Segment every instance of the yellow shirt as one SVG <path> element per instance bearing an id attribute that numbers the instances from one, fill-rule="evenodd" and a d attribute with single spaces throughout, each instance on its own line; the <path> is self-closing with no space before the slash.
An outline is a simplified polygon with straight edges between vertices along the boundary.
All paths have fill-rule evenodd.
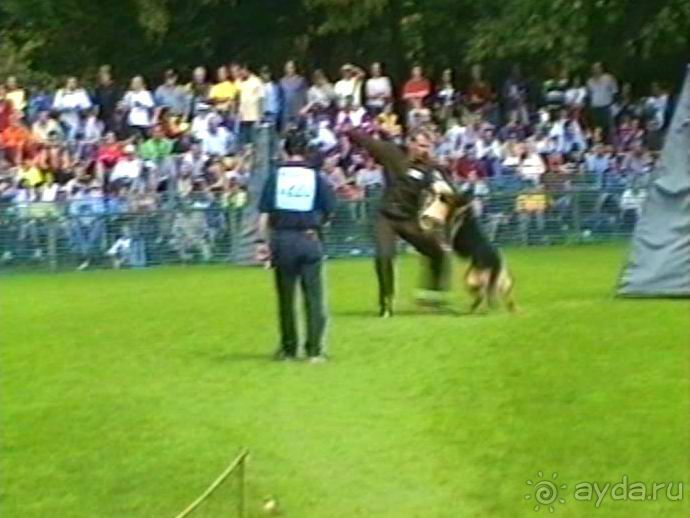
<path id="1" fill-rule="evenodd" d="M 383 113 L 378 116 L 378 123 L 382 129 L 392 136 L 397 136 L 401 134 L 402 129 L 398 122 L 398 118 L 396 114 L 394 113 L 387 114 Z"/>
<path id="2" fill-rule="evenodd" d="M 234 82 L 228 80 L 214 85 L 210 88 L 209 98 L 216 101 L 215 106 L 221 110 L 227 110 L 231 108 L 232 103 L 236 98 L 238 94 L 238 88 Z"/>
<path id="3" fill-rule="evenodd" d="M 19 111 L 23 111 L 26 106 L 26 95 L 24 89 L 17 89 L 6 92 L 6 98 L 11 101 L 15 110 Z"/>
<path id="4" fill-rule="evenodd" d="M 522 194 L 517 197 L 516 204 L 516 208 L 517 212 L 538 213 L 543 213 L 547 207 L 547 198 L 545 194 L 537 193 L 533 193 L 529 194 Z"/>
<path id="5" fill-rule="evenodd" d="M 28 184 L 33 187 L 44 180 L 43 173 L 35 166 L 28 167 L 21 167 L 18 172 L 18 180 L 27 180 Z"/>

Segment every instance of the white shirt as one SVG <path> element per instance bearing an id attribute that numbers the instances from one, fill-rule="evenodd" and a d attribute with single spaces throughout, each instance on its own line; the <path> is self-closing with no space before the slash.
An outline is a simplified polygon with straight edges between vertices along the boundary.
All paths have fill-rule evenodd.
<path id="1" fill-rule="evenodd" d="M 586 87 L 580 87 L 578 88 L 571 88 L 566 91 L 565 96 L 565 101 L 566 105 L 571 106 L 584 106 L 587 96 L 588 92 Z"/>
<path id="2" fill-rule="evenodd" d="M 202 147 L 204 154 L 220 156 L 225 156 L 230 153 L 233 141 L 232 134 L 224 127 L 220 126 L 216 130 L 214 134 L 208 130 L 201 135 Z"/>
<path id="3" fill-rule="evenodd" d="M 310 87 L 307 94 L 308 102 L 325 108 L 330 106 L 333 100 L 334 96 L 333 86 L 329 84 L 321 86 L 314 85 Z"/>
<path id="4" fill-rule="evenodd" d="M 367 104 L 373 106 L 382 108 L 385 104 L 387 99 L 392 98 L 392 86 L 389 78 L 384 76 L 383 77 L 371 78 L 366 81 L 366 88 Z"/>
<path id="5" fill-rule="evenodd" d="M 207 155 L 203 153 L 200 155 L 196 155 L 191 151 L 189 151 L 183 156 L 182 161 L 183 165 L 186 165 L 191 171 L 193 177 L 203 176 L 205 169 L 206 163 L 208 159 Z"/>
<path id="6" fill-rule="evenodd" d="M 141 175 L 143 162 L 138 158 L 123 158 L 117 162 L 110 175 L 110 181 L 114 182 L 120 179 L 124 179 L 135 180 Z"/>
<path id="7" fill-rule="evenodd" d="M 383 174 L 381 168 L 368 169 L 364 168 L 358 171 L 356 177 L 356 185 L 362 188 L 370 187 L 375 186 L 383 186 L 384 180 Z"/>
<path id="8" fill-rule="evenodd" d="M 103 126 L 103 122 L 94 117 L 86 120 L 84 124 L 83 131 L 83 137 L 85 142 L 93 143 L 97 142 L 102 138 L 104 125 Z"/>
<path id="9" fill-rule="evenodd" d="M 56 94 L 53 103 L 53 108 L 61 113 L 60 119 L 69 126 L 76 127 L 79 123 L 79 112 L 90 108 L 92 105 L 90 98 L 84 89 L 77 89 L 70 92 L 60 88 Z"/>
<path id="10" fill-rule="evenodd" d="M 336 82 L 334 87 L 334 91 L 339 107 L 345 106 L 346 97 L 352 97 L 353 101 L 353 106 L 357 107 L 361 105 L 361 79 L 354 77 L 349 79 L 342 79 Z"/>
<path id="11" fill-rule="evenodd" d="M 217 115 L 211 112 L 205 113 L 203 112 L 198 114 L 193 118 L 191 128 L 191 133 L 197 138 L 201 139 L 204 134 L 208 131 L 209 120 Z"/>
<path id="12" fill-rule="evenodd" d="M 321 123 L 318 130 L 317 136 L 309 143 L 319 148 L 321 152 L 327 152 L 333 149 L 338 145 L 338 141 L 333 131 L 329 128 L 327 123 Z"/>
<path id="13" fill-rule="evenodd" d="M 346 122 L 345 121 L 349 120 L 353 127 L 358 127 L 362 125 L 363 119 L 366 114 L 366 110 L 362 107 L 347 112 L 343 110 L 339 111 L 336 120 L 336 125 L 339 126 Z"/>
<path id="14" fill-rule="evenodd" d="M 496 139 L 495 139 L 488 143 L 484 140 L 480 139 L 476 144 L 477 159 L 492 158 L 501 159 L 502 155 L 502 148 L 500 142 Z"/>
<path id="15" fill-rule="evenodd" d="M 128 91 L 125 95 L 123 101 L 125 105 L 129 110 L 128 119 L 129 126 L 144 127 L 149 127 L 151 124 L 150 112 L 155 105 L 153 97 L 149 91 L 145 90 L 139 91 Z"/>
<path id="16" fill-rule="evenodd" d="M 636 194 L 632 189 L 627 189 L 622 195 L 620 205 L 621 210 L 634 210 L 639 213 L 642 209 L 645 200 L 647 196 L 645 191 L 639 189 Z"/>
<path id="17" fill-rule="evenodd" d="M 545 171 L 545 165 L 541 157 L 537 153 L 532 153 L 524 159 L 519 167 L 519 174 L 525 179 L 537 182 Z"/>
<path id="18" fill-rule="evenodd" d="M 616 80 L 611 74 L 604 74 L 597 79 L 593 78 L 590 78 L 587 84 L 590 96 L 590 103 L 593 108 L 600 108 L 608 107 L 613 103 L 615 94 L 618 92 L 618 85 Z"/>

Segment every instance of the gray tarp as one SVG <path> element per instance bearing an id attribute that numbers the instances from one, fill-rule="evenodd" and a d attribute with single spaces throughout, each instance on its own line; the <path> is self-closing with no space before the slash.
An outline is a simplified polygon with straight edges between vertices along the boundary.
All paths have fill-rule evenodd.
<path id="1" fill-rule="evenodd" d="M 635 229 L 631 255 L 620 279 L 618 295 L 632 297 L 690 297 L 690 70 L 689 66 L 683 90 L 679 99 L 660 159 L 656 169 L 640 219 Z"/>

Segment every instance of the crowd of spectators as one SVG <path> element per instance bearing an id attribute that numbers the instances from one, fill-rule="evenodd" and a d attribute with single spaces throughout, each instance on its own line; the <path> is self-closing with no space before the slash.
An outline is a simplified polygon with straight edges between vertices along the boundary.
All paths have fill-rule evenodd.
<path id="1" fill-rule="evenodd" d="M 414 66 L 405 82 L 396 85 L 379 62 L 367 70 L 351 64 L 343 65 L 334 84 L 323 70 L 312 71 L 309 81 L 290 60 L 277 80 L 266 66 L 257 71 L 240 64 L 223 65 L 212 73 L 198 66 L 186 82 L 172 69 L 151 85 L 139 75 L 125 85 L 115 80 L 109 66 L 102 66 L 92 88 L 86 88 L 73 76 L 57 89 L 26 88 L 11 76 L 0 84 L 0 202 L 5 208 L 0 226 L 0 247 L 13 231 L 37 260 L 42 257 L 40 218 L 59 214 L 69 216 L 65 234 L 84 269 L 103 244 L 118 265 L 131 241 L 129 225 L 120 223 L 111 228 L 100 222 L 100 215 L 148 214 L 164 207 L 180 209 L 158 233 L 185 260 L 194 251 L 207 260 L 213 253 L 212 241 L 238 224 L 232 213 L 242 208 L 254 161 L 252 146 L 258 126 L 276 128 L 276 134 L 295 126 L 309 132 L 323 171 L 333 184 L 339 197 L 347 202 L 345 219 L 366 219 L 370 200 L 375 200 L 385 181 L 382 167 L 350 144 L 343 130 L 354 127 L 402 144 L 406 133 L 421 127 L 435 137 L 437 157 L 462 188 L 473 190 L 479 200 L 489 200 L 493 194 L 513 194 L 512 210 L 525 230 L 533 221 L 540 230 L 547 206 L 565 214 L 572 204 L 571 188 L 577 181 L 601 193 L 593 212 L 602 214 L 613 205 L 628 223 L 636 219 L 674 102 L 664 84 L 652 84 L 645 96 L 634 95 L 631 83 L 620 83 L 597 62 L 586 80 L 563 69 L 555 70 L 540 84 L 524 76 L 518 65 L 499 84 L 491 84 L 480 65 L 472 66 L 467 83 L 460 85 L 451 69 L 443 70 L 436 82 L 426 76 L 422 66 Z M 7 225 L 7 206 L 25 223 L 16 228 Z M 506 212 L 496 210 L 491 222 L 496 232 Z M 3 261 L 11 261 L 17 251 L 0 249 Z M 200 216 L 189 208 L 205 209 Z M 490 212 L 490 201 L 482 206 Z"/>

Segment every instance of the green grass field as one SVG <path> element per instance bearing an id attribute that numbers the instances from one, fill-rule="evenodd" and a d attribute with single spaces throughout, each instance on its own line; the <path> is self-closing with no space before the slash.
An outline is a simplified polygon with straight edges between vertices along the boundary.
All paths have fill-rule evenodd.
<path id="1" fill-rule="evenodd" d="M 267 360 L 277 344 L 271 277 L 265 270 L 222 267 L 163 268 L 154 270 L 4 277 L 0 279 L 1 361 L 0 511 L 3 517 L 74 517 L 171 518 L 195 498 L 245 445 L 252 451 L 248 472 L 249 516 L 257 516 L 264 496 L 276 495 L 285 516 L 301 518 L 379 517 L 511 517 L 551 515 L 546 508 L 535 514 L 534 489 L 525 483 L 556 472 L 565 504 L 556 503 L 556 516 L 599 517 L 684 517 L 690 515 L 690 322 L 688 301 L 616 300 L 612 289 L 627 250 L 617 245 L 573 248 L 516 249 L 506 252 L 517 280 L 518 315 L 461 316 L 418 314 L 411 301 L 418 265 L 413 256 L 401 262 L 400 316 L 388 321 L 375 318 L 375 286 L 372 265 L 366 260 L 331 262 L 327 267 L 331 315 L 329 343 L 333 361 L 327 365 L 279 364 Z M 664 492 L 654 501 L 614 501 L 607 495 L 597 510 L 593 502 L 574 501 L 574 485 L 579 482 L 618 483 L 626 474 L 631 482 L 688 484 L 682 502 L 669 501 Z M 231 517 L 233 492 L 227 487 L 215 498 L 226 499 Z M 458 291 L 457 308 L 464 308 L 468 300 Z"/>

